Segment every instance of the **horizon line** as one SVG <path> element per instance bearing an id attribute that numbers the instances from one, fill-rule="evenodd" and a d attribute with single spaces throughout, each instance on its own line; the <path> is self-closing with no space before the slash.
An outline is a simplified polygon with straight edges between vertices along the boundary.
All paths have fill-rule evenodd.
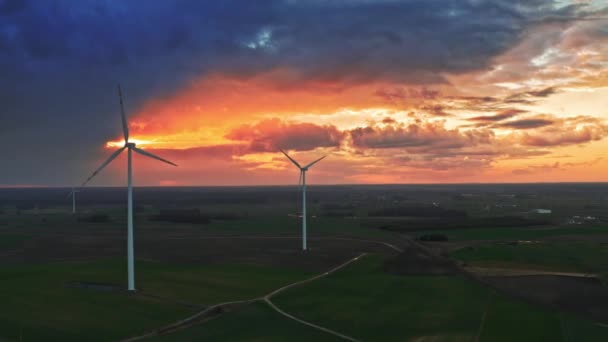
<path id="1" fill-rule="evenodd" d="M 454 185 L 537 185 L 584 184 L 608 184 L 608 181 L 573 181 L 555 182 L 550 181 L 544 182 L 540 181 L 538 182 L 465 182 L 443 183 L 349 183 L 307 184 L 307 186 L 397 186 L 431 186 Z M 260 184 L 254 185 L 238 184 L 236 185 L 154 185 L 134 186 L 134 188 L 201 188 L 205 187 L 214 188 L 256 187 L 276 187 L 299 186 L 296 184 Z M 62 189 L 81 188 L 80 186 L 56 185 L 18 185 L 0 185 L 0 189 Z M 110 186 L 88 186 L 83 188 L 97 189 L 102 188 L 127 188 L 124 186 L 108 185 Z"/>

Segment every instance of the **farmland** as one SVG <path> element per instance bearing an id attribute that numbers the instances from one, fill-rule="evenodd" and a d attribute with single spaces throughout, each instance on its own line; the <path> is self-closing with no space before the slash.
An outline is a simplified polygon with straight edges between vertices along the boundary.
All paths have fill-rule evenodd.
<path id="1" fill-rule="evenodd" d="M 73 216 L 59 189 L 0 191 L 0 272 L 4 280 L 0 285 L 5 310 L 0 315 L 1 338 L 9 340 L 41 340 L 49 337 L 64 340 L 118 340 L 141 335 L 144 339 L 176 341 L 197 339 L 256 340 L 314 339 L 332 341 L 342 339 L 317 327 L 358 340 L 522 340 L 600 341 L 608 338 L 604 301 L 607 292 L 602 280 L 608 268 L 605 226 L 600 219 L 581 225 L 569 225 L 563 213 L 542 217 L 544 223 L 515 207 L 484 214 L 482 203 L 504 203 L 504 195 L 489 195 L 494 188 L 482 186 L 483 194 L 462 198 L 462 187 L 410 187 L 392 189 L 379 187 L 311 187 L 309 252 L 302 252 L 297 194 L 291 188 L 135 189 L 140 201 L 136 213 L 136 294 L 126 293 L 126 220 L 121 189 L 92 189 L 83 192 L 78 214 Z M 495 221 L 476 219 L 482 215 L 500 217 L 519 215 L 532 226 L 470 228 L 473 223 Z M 588 206 L 596 197 L 595 192 L 583 186 L 579 216 L 601 217 L 598 205 Z M 573 201 L 571 188 L 562 196 L 543 196 L 540 188 L 534 204 L 549 206 Z M 436 204 L 450 210 L 449 218 L 434 217 L 446 211 L 425 208 L 422 218 L 409 208 Z M 450 220 L 449 230 L 440 226 L 419 230 L 434 220 Z M 445 235 L 445 241 L 418 241 L 425 234 Z M 289 284 L 293 285 L 267 298 L 277 309 L 308 324 L 287 317 L 266 302 L 266 296 Z M 588 280 L 554 275 L 568 272 L 592 275 Z M 587 296 L 572 297 L 586 289 Z"/>

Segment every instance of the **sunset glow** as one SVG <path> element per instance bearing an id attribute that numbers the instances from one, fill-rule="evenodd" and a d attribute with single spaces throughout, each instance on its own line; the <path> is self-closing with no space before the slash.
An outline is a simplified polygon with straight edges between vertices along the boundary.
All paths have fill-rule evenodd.
<path id="1" fill-rule="evenodd" d="M 116 96 L 112 89 L 119 79 L 113 70 L 123 70 L 130 76 L 121 76 L 132 141 L 181 165 L 163 178 L 163 184 L 254 184 L 293 183 L 293 178 L 279 148 L 289 150 L 299 159 L 307 160 L 329 153 L 328 159 L 311 174 L 315 183 L 386 183 L 608 181 L 608 161 L 604 157 L 608 132 L 608 44 L 606 8 L 596 1 L 545 1 L 499 6 L 474 2 L 452 3 L 446 9 L 434 3 L 414 5 L 390 0 L 374 2 L 277 2 L 279 15 L 266 17 L 266 10 L 249 8 L 243 12 L 242 26 L 231 26 L 232 20 L 214 22 L 217 27 L 185 27 L 165 39 L 175 44 L 174 51 L 167 48 L 160 32 L 133 51 L 117 42 L 107 49 L 113 53 L 125 52 L 115 68 L 112 54 L 100 57 L 99 78 L 106 80 L 104 87 L 91 90 L 85 112 L 101 106 L 95 117 L 79 116 L 89 128 L 98 124 L 105 138 L 96 137 L 100 153 L 86 163 L 89 169 L 109 155 L 111 149 L 123 146 Z M 163 165 L 151 165 L 140 175 L 142 184 L 156 185 Z M 184 9 L 165 4 L 140 15 L 161 16 Z M 346 12 L 343 21 L 317 17 L 326 10 Z M 118 183 L 123 176 L 117 167 L 115 174 L 104 179 L 108 184 Z M 232 12 L 212 5 L 209 11 L 228 18 Z M 135 10 L 126 4 L 124 9 L 106 8 L 109 13 Z M 313 17 L 320 22 L 317 29 L 305 24 Z M 200 18 L 187 25 L 196 25 L 209 22 Z"/>

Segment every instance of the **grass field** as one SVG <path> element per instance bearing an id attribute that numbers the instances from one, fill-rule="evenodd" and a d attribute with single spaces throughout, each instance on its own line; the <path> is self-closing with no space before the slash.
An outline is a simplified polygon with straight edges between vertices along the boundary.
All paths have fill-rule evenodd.
<path id="1" fill-rule="evenodd" d="M 0 290 L 3 295 L 2 308 L 0 312 L 0 339 L 17 339 L 22 335 L 24 340 L 97 340 L 104 341 L 117 339 L 154 329 L 192 314 L 195 310 L 176 301 L 198 304 L 211 304 L 229 300 L 241 299 L 259 296 L 281 286 L 307 276 L 304 272 L 254 266 L 232 265 L 201 267 L 179 265 L 175 266 L 151 262 L 137 262 L 138 287 L 142 290 L 137 296 L 131 296 L 121 291 L 103 292 L 67 286 L 72 281 L 118 284 L 123 289 L 126 278 L 125 263 L 121 260 L 79 263 L 63 263 L 13 266 L 0 268 L 2 279 Z M 154 299 L 143 295 L 154 295 L 163 299 Z"/>
<path id="2" fill-rule="evenodd" d="M 154 221 L 150 219 L 156 212 L 150 213 L 136 213 L 135 218 L 135 226 L 170 231 L 178 231 L 182 229 L 191 230 L 195 229 L 200 232 L 228 235 L 242 234 L 257 235 L 301 235 L 301 218 L 287 216 L 288 212 L 276 212 L 270 215 L 255 212 L 241 218 L 230 220 L 213 220 L 207 224 L 175 223 Z M 126 227 L 126 212 L 116 209 L 98 208 L 93 212 L 108 214 L 111 221 L 100 223 L 78 221 L 76 216 L 66 212 L 55 212 L 40 214 L 2 215 L 2 221 L 4 225 L 0 226 L 0 230 L 9 231 L 13 234 L 17 232 L 25 234 L 32 230 L 40 231 L 41 230 L 55 233 L 62 232 L 70 232 L 81 233 L 90 231 L 95 233 L 122 230 Z M 394 233 L 373 228 L 361 227 L 360 222 L 354 219 L 321 217 L 309 217 L 307 221 L 310 235 L 333 236 L 337 235 L 346 236 L 356 236 L 372 238 L 391 237 Z M 91 214 L 80 214 L 86 216 Z"/>
<path id="3" fill-rule="evenodd" d="M 291 290 L 278 296 L 275 301 L 279 307 L 299 317 L 363 340 L 397 340 L 425 336 L 439 336 L 469 339 L 475 335 L 480 324 L 484 304 L 488 296 L 484 288 L 461 277 L 435 276 L 400 277 L 384 273 L 381 268 L 382 259 L 376 256 L 370 256 L 334 275 L 309 285 Z"/>
<path id="4" fill-rule="evenodd" d="M 84 262 L 50 263 L 43 257 L 40 264 L 24 265 L 19 258 L 28 253 L 40 253 L 45 246 L 52 257 L 59 248 L 73 248 L 75 254 L 58 254 L 57 260 L 77 260 L 92 253 L 94 247 L 104 250 L 124 245 L 126 222 L 124 208 L 94 208 L 95 212 L 109 212 L 112 221 L 105 223 L 80 222 L 67 212 L 53 211 L 2 215 L 0 223 L 0 251 L 9 254 L 26 243 L 27 252 L 12 255 L 18 264 L 0 267 L 2 301 L 0 315 L 0 339 L 21 340 L 103 341 L 115 340 L 153 330 L 193 314 L 201 307 L 220 302 L 256 298 L 286 284 L 306 278 L 330 268 L 348 255 L 363 251 L 382 253 L 367 247 L 348 247 L 348 242 L 311 240 L 312 255 L 299 253 L 299 240 L 275 240 L 263 243 L 256 240 L 217 240 L 201 238 L 218 235 L 239 236 L 300 236 L 300 219 L 287 216 L 293 206 L 269 207 L 244 213 L 245 204 L 215 207 L 211 212 L 228 211 L 245 215 L 237 220 L 214 221 L 209 224 L 180 224 L 148 220 L 156 211 L 148 208 L 136 216 L 137 251 L 143 259 L 136 264 L 138 295 L 130 296 L 123 291 L 104 292 L 68 287 L 71 281 L 115 284 L 125 289 L 126 262 L 120 258 Z M 331 276 L 283 292 L 273 300 L 279 307 L 298 317 L 365 341 L 396 341 L 416 339 L 439 341 L 463 340 L 502 341 L 608 341 L 608 329 L 576 316 L 548 310 L 512 299 L 460 276 L 399 276 L 386 273 L 383 268 L 384 257 L 371 254 Z M 495 244 L 457 251 L 453 256 L 474 265 L 528 267 L 563 271 L 604 272 L 608 269 L 608 247 L 589 242 L 545 242 L 513 245 Z M 332 336 L 285 318 L 263 303 L 255 303 L 221 315 L 202 324 L 158 339 L 172 341 L 211 340 L 234 341 L 334 341 Z M 451 241 L 482 240 L 541 240 L 548 237 L 571 235 L 608 235 L 607 227 L 560 227 L 556 228 L 499 228 L 434 231 L 447 235 Z M 349 236 L 400 243 L 393 233 L 363 226 L 355 219 L 310 217 L 309 232 L 312 236 Z M 165 258 L 155 257 L 181 248 L 187 253 Z M 312 261 L 312 257 L 320 258 L 308 269 L 302 260 Z M 264 256 L 271 258 L 285 262 L 272 264 Z M 120 251 L 110 255 L 125 255 Z M 148 260 L 167 260 L 162 263 Z"/>
<path id="5" fill-rule="evenodd" d="M 285 234 L 297 235 L 301 234 L 301 218 L 287 217 L 286 214 L 283 216 L 257 217 L 250 217 L 245 220 L 225 221 L 215 221 L 203 228 L 208 231 L 215 231 L 219 233 L 229 233 L 236 234 L 249 233 L 254 234 L 258 233 Z M 308 217 L 308 229 L 310 234 L 317 235 L 333 236 L 338 235 L 346 236 L 377 237 L 382 237 L 393 236 L 393 233 L 371 228 L 360 227 L 358 220 L 338 218 L 312 218 Z"/>
<path id="6" fill-rule="evenodd" d="M 414 276 L 404 277 L 385 274 L 381 268 L 382 259 L 378 257 L 368 257 L 344 270 L 314 283 L 293 289 L 278 296 L 275 301 L 279 307 L 301 318 L 363 340 L 397 340 L 425 338 L 442 341 L 451 340 L 472 340 L 479 335 L 483 341 L 506 340 L 510 341 L 573 340 L 568 337 L 584 334 L 596 339 L 608 338 L 608 330 L 581 319 L 568 317 L 515 300 L 507 298 L 460 276 Z M 562 330 L 562 325 L 568 325 L 567 335 Z M 590 325 L 594 327 L 593 332 L 588 332 Z"/>
<path id="7" fill-rule="evenodd" d="M 480 341 L 554 341 L 575 342 L 579 341 L 592 342 L 606 341 L 608 337 L 608 328 L 570 314 L 549 311 L 498 295 L 493 294 L 488 306 L 488 310 L 480 336 Z"/>
<path id="8" fill-rule="evenodd" d="M 471 265 L 488 267 L 493 266 L 520 268 L 531 268 L 547 270 L 598 273 L 608 272 L 608 246 L 596 243 L 539 242 L 540 243 L 510 245 L 504 244 L 495 244 L 462 249 L 453 253 L 452 257 L 466 262 Z"/>
<path id="9" fill-rule="evenodd" d="M 264 303 L 258 302 L 247 306 L 236 311 L 228 313 L 204 323 L 172 334 L 165 335 L 150 339 L 150 341 L 245 341 L 314 341 L 320 342 L 328 341 L 343 341 L 341 339 L 286 318 L 274 311 Z"/>

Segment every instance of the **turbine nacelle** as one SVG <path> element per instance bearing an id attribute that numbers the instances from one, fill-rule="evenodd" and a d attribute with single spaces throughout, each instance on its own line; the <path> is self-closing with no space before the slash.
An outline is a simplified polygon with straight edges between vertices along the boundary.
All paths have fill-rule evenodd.
<path id="1" fill-rule="evenodd" d="M 136 143 L 130 142 L 126 142 L 124 146 L 128 148 L 134 148 L 136 147 Z"/>

